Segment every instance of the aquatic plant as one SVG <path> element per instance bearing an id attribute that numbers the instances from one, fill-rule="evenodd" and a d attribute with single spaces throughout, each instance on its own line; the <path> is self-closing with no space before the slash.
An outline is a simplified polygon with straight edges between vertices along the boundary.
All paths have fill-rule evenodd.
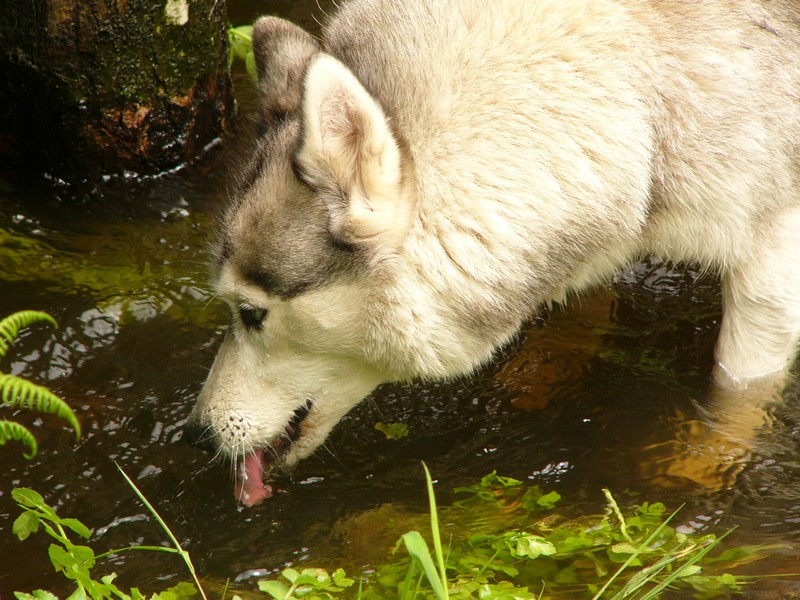
<path id="1" fill-rule="evenodd" d="M 39 492 L 26 488 L 18 488 L 12 491 L 12 497 L 23 511 L 14 522 L 12 531 L 22 542 L 42 528 L 54 541 L 47 551 L 55 570 L 74 583 L 77 588 L 70 594 L 69 599 L 116 600 L 145 600 L 146 596 L 135 587 L 126 592 L 115 584 L 116 574 L 111 573 L 97 579 L 93 571 L 98 560 L 127 551 L 165 552 L 177 554 L 183 559 L 197 586 L 187 582 L 182 582 L 163 591 L 149 596 L 150 600 L 180 600 L 197 595 L 198 590 L 204 600 L 206 595 L 200 583 L 191 559 L 161 517 L 125 472 L 118 467 L 124 478 L 169 537 L 174 547 L 152 546 L 131 546 L 112 550 L 96 555 L 92 547 L 72 542 L 70 534 L 86 539 L 91 535 L 89 528 L 77 519 L 60 517 L 54 508 L 47 504 Z M 56 596 L 46 590 L 36 590 L 32 593 L 15 592 L 17 600 L 57 600 Z"/>
<path id="2" fill-rule="evenodd" d="M 0 398 L 3 406 L 11 408 L 20 407 L 42 413 L 54 414 L 68 422 L 75 431 L 76 439 L 80 439 L 81 433 L 80 425 L 75 414 L 66 402 L 44 387 L 33 383 L 28 380 L 11 374 L 0 372 Z M 0 360 L 4 357 L 21 330 L 36 322 L 47 322 L 57 327 L 56 321 L 48 314 L 40 311 L 27 310 L 14 313 L 0 321 Z M 11 440 L 22 442 L 29 450 L 23 455 L 30 460 L 37 454 L 37 444 L 35 438 L 29 429 L 14 420 L 0 420 L 0 446 Z"/>
<path id="3" fill-rule="evenodd" d="M 356 579 L 339 568 L 331 574 L 321 568 L 284 569 L 277 578 L 259 582 L 259 588 L 275 600 L 356 598 L 360 600 L 379 600 L 383 598 L 453 600 L 480 599 L 519 600 L 572 597 L 624 599 L 650 599 L 659 597 L 665 590 L 679 588 L 703 598 L 727 595 L 740 590 L 751 578 L 733 575 L 723 571 L 765 557 L 767 548 L 737 546 L 714 557 L 709 556 L 727 535 L 681 533 L 670 525 L 676 513 L 668 511 L 662 503 L 645 503 L 624 513 L 610 493 L 604 490 L 609 506 L 608 514 L 567 520 L 555 510 L 560 498 L 556 492 L 543 493 L 537 486 L 528 486 L 517 480 L 491 473 L 477 484 L 455 490 L 460 499 L 442 510 L 437 509 L 432 480 L 425 468 L 430 509 L 430 531 L 426 534 L 433 546 L 433 553 L 421 532 L 411 531 L 402 536 L 396 546 L 393 559 Z M 445 520 L 451 533 L 445 552 L 439 521 Z M 404 546 L 406 554 L 397 555 Z"/>
<path id="4" fill-rule="evenodd" d="M 710 555 L 726 535 L 682 533 L 670 525 L 676 513 L 659 503 L 646 503 L 624 512 L 610 493 L 605 491 L 609 507 L 607 514 L 567 520 L 556 511 L 560 496 L 492 472 L 474 485 L 455 490 L 461 499 L 441 509 L 437 507 L 432 479 L 426 467 L 430 530 L 425 536 L 415 529 L 402 535 L 388 562 L 355 577 L 337 569 L 287 567 L 275 578 L 258 582 L 258 589 L 271 599 L 335 600 L 341 598 L 380 600 L 388 598 L 450 600 L 484 599 L 501 600 L 539 600 L 568 597 L 652 600 L 668 589 L 683 589 L 700 599 L 731 595 L 756 578 L 734 575 L 727 571 L 766 556 L 768 548 L 748 546 L 729 548 L 715 557 Z M 77 519 L 62 518 L 34 491 L 20 487 L 11 494 L 23 511 L 14 523 L 13 531 L 22 541 L 41 528 L 56 541 L 48 551 L 54 567 L 77 586 L 70 598 L 141 600 L 145 598 L 136 587 L 127 592 L 116 586 L 114 573 L 96 579 L 92 572 L 99 559 L 128 550 L 179 553 L 197 585 L 183 582 L 149 598 L 156 600 L 178 600 L 203 591 L 190 558 L 153 507 L 124 473 L 127 481 L 170 538 L 175 547 L 139 546 L 117 549 L 96 555 L 90 547 L 72 543 L 69 533 L 88 539 L 91 531 Z M 17 592 L 17 600 L 58 600 L 51 593 L 38 589 L 31 594 Z M 439 523 L 444 518 L 453 534 L 445 545 Z"/>

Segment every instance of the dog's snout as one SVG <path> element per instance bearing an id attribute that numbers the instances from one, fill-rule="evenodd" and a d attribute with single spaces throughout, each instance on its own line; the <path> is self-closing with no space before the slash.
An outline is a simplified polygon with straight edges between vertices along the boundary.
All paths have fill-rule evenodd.
<path id="1" fill-rule="evenodd" d="M 185 427 L 184 433 L 186 441 L 192 446 L 208 452 L 215 452 L 216 448 L 210 427 L 199 424 L 190 424 Z"/>

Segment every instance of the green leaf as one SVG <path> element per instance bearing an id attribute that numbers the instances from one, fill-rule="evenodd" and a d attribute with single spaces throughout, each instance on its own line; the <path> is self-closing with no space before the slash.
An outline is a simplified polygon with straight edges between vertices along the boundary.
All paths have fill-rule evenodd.
<path id="1" fill-rule="evenodd" d="M 0 373 L 0 397 L 3 403 L 9 406 L 19 406 L 42 413 L 54 414 L 67 421 L 74 428 L 77 440 L 81 434 L 80 425 L 72 409 L 60 398 L 44 387 L 35 384 L 25 379 L 10 374 Z"/>
<path id="2" fill-rule="evenodd" d="M 572 535 L 568 535 L 562 539 L 554 541 L 559 553 L 568 555 L 571 554 L 576 554 L 581 551 L 595 546 L 595 542 L 593 538 L 586 534 Z"/>
<path id="3" fill-rule="evenodd" d="M 477 597 L 481 600 L 533 600 L 539 596 L 532 593 L 529 589 L 517 587 L 510 582 L 505 581 L 495 584 L 484 584 L 479 587 L 477 591 Z"/>
<path id="4" fill-rule="evenodd" d="M 742 585 L 737 577 L 729 573 L 724 574 L 716 577 L 716 581 L 722 585 L 732 589 L 741 589 Z"/>
<path id="5" fill-rule="evenodd" d="M 380 422 L 375 424 L 375 429 L 381 432 L 390 440 L 397 440 L 407 436 L 409 432 L 407 424 L 399 423 L 385 424 Z"/>
<path id="6" fill-rule="evenodd" d="M 431 527 L 431 531 L 435 555 L 438 565 L 441 585 L 444 593 L 440 598 L 448 599 L 446 567 L 442 547 L 439 526 L 437 505 L 434 491 L 432 477 L 424 461 L 422 464 L 426 480 L 426 485 L 428 493 L 429 509 L 429 515 Z"/>
<path id="7" fill-rule="evenodd" d="M 543 509 L 549 510 L 553 508 L 558 501 L 560 501 L 561 497 L 556 491 L 552 491 L 548 493 L 541 496 L 537 501 L 537 505 Z"/>
<path id="8" fill-rule="evenodd" d="M 44 528 L 46 533 L 58 541 L 63 545 L 71 545 L 69 539 L 62 534 L 61 531 L 53 527 L 52 524 L 59 525 L 61 521 L 54 509 L 47 504 L 39 493 L 33 490 L 26 488 L 17 488 L 12 491 L 12 497 L 18 504 L 23 509 L 23 513 L 31 514 L 37 518 L 39 524 Z M 20 527 L 31 526 L 31 523 L 26 523 L 24 519 L 20 521 Z"/>
<path id="9" fill-rule="evenodd" d="M 258 589 L 263 592 L 269 594 L 272 598 L 282 600 L 288 597 L 290 590 L 288 586 L 281 582 L 276 580 L 265 580 L 258 582 Z"/>
<path id="10" fill-rule="evenodd" d="M 70 518 L 61 519 L 61 525 L 68 528 L 85 539 L 88 539 L 91 535 L 90 530 L 80 521 L 76 519 Z"/>
<path id="11" fill-rule="evenodd" d="M 611 551 L 617 554 L 629 555 L 636 553 L 641 550 L 632 544 L 627 542 L 621 542 L 611 546 Z"/>
<path id="12" fill-rule="evenodd" d="M 532 559 L 538 558 L 540 556 L 550 556 L 556 554 L 556 547 L 542 536 L 527 534 L 523 534 L 516 537 L 515 542 L 514 555 L 520 557 L 526 557 Z"/>
<path id="13" fill-rule="evenodd" d="M 228 36 L 230 49 L 229 60 L 230 65 L 236 59 L 244 61 L 247 74 L 253 81 L 257 81 L 258 77 L 255 58 L 252 45 L 252 35 L 253 27 L 250 25 L 235 27 L 228 28 Z"/>
<path id="14" fill-rule="evenodd" d="M 764 551 L 773 548 L 777 548 L 780 546 L 755 546 L 747 545 L 728 548 L 715 557 L 709 557 L 705 559 L 706 564 L 724 563 L 728 564 L 741 565 L 747 564 L 764 558 Z"/>
<path id="15" fill-rule="evenodd" d="M 681 567 L 677 570 L 675 574 L 676 578 L 683 578 L 692 576 L 697 574 L 701 572 L 701 567 L 695 564 L 691 565 L 685 565 Z"/>
<path id="16" fill-rule="evenodd" d="M 480 482 L 481 487 L 493 489 L 502 488 L 517 487 L 522 485 L 522 482 L 513 478 L 497 475 L 496 471 L 493 472 L 483 477 Z"/>
<path id="17" fill-rule="evenodd" d="M 249 76 L 253 81 L 257 81 L 258 78 L 257 69 L 254 53 L 251 51 L 246 54 L 245 60 L 245 65 L 246 71 Z"/>
<path id="18" fill-rule="evenodd" d="M 280 574 L 291 583 L 295 584 L 300 575 L 300 572 L 290 567 L 284 569 Z"/>
<path id="19" fill-rule="evenodd" d="M 10 440 L 22 442 L 28 449 L 28 451 L 22 455 L 27 459 L 32 459 L 37 455 L 38 447 L 35 438 L 29 429 L 16 422 L 7 420 L 0 420 L 0 445 L 4 445 Z"/>
<path id="20" fill-rule="evenodd" d="M 427 545 L 419 532 L 415 531 L 410 531 L 401 537 L 409 554 L 420 564 L 437 599 L 441 600 L 447 598 L 446 583 L 441 580 Z"/>
<path id="21" fill-rule="evenodd" d="M 12 528 L 13 534 L 17 536 L 20 541 L 24 541 L 26 539 L 32 534 L 37 532 L 39 528 L 40 520 L 39 516 L 36 513 L 27 511 L 20 514 L 14 522 Z"/>
<path id="22" fill-rule="evenodd" d="M 172 598 L 178 599 L 178 600 L 192 597 L 197 595 L 198 591 L 194 584 L 187 582 L 181 582 L 156 595 L 155 597 L 161 600 L 167 600 L 161 597 L 161 594 L 170 594 Z M 133 596 L 134 592 L 139 595 L 137 599 L 134 595 L 134 600 L 145 599 L 136 588 L 131 590 Z"/>
<path id="23" fill-rule="evenodd" d="M 540 512 L 544 510 L 551 510 L 562 497 L 556 492 L 550 492 L 546 494 L 542 493 L 538 486 L 533 486 L 526 490 L 521 499 L 521 503 L 528 512 Z"/>
<path id="24" fill-rule="evenodd" d="M 113 582 L 117 576 L 115 572 L 102 577 L 100 582 L 94 582 L 94 589 L 89 591 L 95 599 L 99 594 L 104 598 L 110 598 L 114 595 L 121 600 L 131 600 L 131 596 L 119 589 Z"/>
<path id="25" fill-rule="evenodd" d="M 315 589 L 326 589 L 331 582 L 331 578 L 324 569 L 316 568 L 311 569 L 304 569 L 300 574 L 292 583 L 296 586 L 310 586 Z"/>
<path id="26" fill-rule="evenodd" d="M 4 318 L 0 323 L 0 357 L 4 356 L 10 346 L 15 340 L 20 330 L 36 322 L 45 321 L 51 323 L 54 327 L 58 327 L 56 321 L 48 314 L 40 311 L 26 310 L 14 313 Z"/>
<path id="27" fill-rule="evenodd" d="M 70 554 L 61 546 L 54 544 L 50 544 L 48 550 L 48 554 L 55 571 L 64 573 L 69 578 L 75 579 L 70 574 L 74 571 L 74 567 L 78 564 L 74 557 Z"/>
<path id="28" fill-rule="evenodd" d="M 87 596 L 85 588 L 80 586 L 69 596 L 68 596 L 66 600 L 91 600 Z"/>
<path id="29" fill-rule="evenodd" d="M 39 493 L 32 489 L 23 487 L 12 490 L 12 499 L 22 507 L 28 509 L 36 509 L 53 518 L 57 518 L 55 510 L 47 504 Z"/>
<path id="30" fill-rule="evenodd" d="M 19 600 L 58 600 L 58 597 L 50 592 L 45 590 L 37 589 L 31 594 L 20 592 L 15 592 L 15 597 Z"/>
<path id="31" fill-rule="evenodd" d="M 91 547 L 79 545 L 74 545 L 69 548 L 69 552 L 78 561 L 87 568 L 90 569 L 95 565 L 95 553 Z"/>
<path id="32" fill-rule="evenodd" d="M 331 576 L 333 580 L 336 585 L 344 588 L 352 586 L 356 582 L 351 578 L 347 577 L 345 571 L 341 568 L 337 568 Z"/>
<path id="33" fill-rule="evenodd" d="M 228 28 L 228 36 L 231 52 L 233 56 L 241 60 L 245 60 L 247 53 L 252 51 L 252 39 L 253 25 L 244 25 L 242 26 Z"/>

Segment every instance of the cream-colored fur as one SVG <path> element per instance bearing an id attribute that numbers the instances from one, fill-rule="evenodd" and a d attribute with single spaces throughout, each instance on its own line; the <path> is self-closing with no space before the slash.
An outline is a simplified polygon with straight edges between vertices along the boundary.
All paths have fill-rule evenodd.
<path id="1" fill-rule="evenodd" d="M 267 18 L 256 24 L 254 39 L 262 79 L 289 83 L 262 90 L 266 131 L 251 179 L 238 193 L 221 229 L 218 289 L 238 313 L 246 306 L 270 311 L 255 331 L 237 317 L 192 415 L 225 453 L 237 456 L 276 443 L 299 405 L 314 402 L 295 442 L 279 458 L 289 466 L 316 449 L 342 415 L 383 381 L 461 376 L 487 361 L 543 305 L 603 280 L 639 255 L 654 254 L 671 261 L 697 263 L 722 275 L 724 315 L 717 351 L 719 384 L 734 387 L 784 371 L 794 359 L 800 328 L 800 7 L 787 2 L 631 0 L 353 0 L 329 23 L 321 44 L 284 22 Z M 318 239 L 320 229 L 327 229 L 328 241 Z"/>

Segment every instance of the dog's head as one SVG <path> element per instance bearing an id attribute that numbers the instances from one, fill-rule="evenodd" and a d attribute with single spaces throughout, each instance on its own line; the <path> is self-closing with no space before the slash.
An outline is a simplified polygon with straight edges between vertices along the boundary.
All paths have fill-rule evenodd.
<path id="1" fill-rule="evenodd" d="M 254 26 L 253 41 L 258 70 L 263 132 L 220 225 L 215 253 L 215 291 L 230 307 L 234 318 L 190 419 L 200 438 L 239 465 L 241 499 L 251 505 L 270 493 L 261 483 L 262 471 L 273 464 L 288 469 L 317 448 L 342 416 L 382 382 L 397 377 L 395 369 L 382 358 L 389 339 L 379 323 L 386 318 L 387 302 L 374 302 L 374 291 L 392 277 L 392 262 L 409 228 L 414 207 L 408 176 L 410 165 L 380 106 L 343 64 L 321 50 L 315 39 L 295 26 L 276 18 L 263 18 Z"/>

